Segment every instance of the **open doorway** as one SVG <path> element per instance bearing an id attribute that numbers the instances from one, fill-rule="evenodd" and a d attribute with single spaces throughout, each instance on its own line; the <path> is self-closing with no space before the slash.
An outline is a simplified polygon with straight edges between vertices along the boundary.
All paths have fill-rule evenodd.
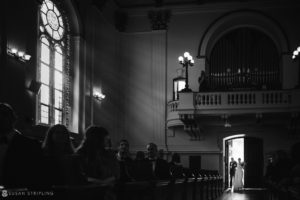
<path id="1" fill-rule="evenodd" d="M 228 142 L 228 161 L 227 161 L 229 165 L 231 164 L 230 163 L 232 159 L 237 163 L 239 158 L 243 164 L 244 160 L 244 138 L 235 138 L 233 139 L 229 139 Z M 230 182 L 230 165 L 229 167 L 228 165 L 228 178 Z M 244 178 L 243 176 L 242 182 L 244 183 Z"/>
<path id="2" fill-rule="evenodd" d="M 232 157 L 237 163 L 240 157 L 242 163 L 244 163 L 243 167 L 243 171 L 244 175 L 242 180 L 244 187 L 251 188 L 256 188 L 261 186 L 263 177 L 263 142 L 260 138 L 250 137 L 243 135 L 236 135 L 224 138 L 223 141 L 223 155 L 224 163 L 223 167 L 224 183 L 226 189 L 230 186 L 230 162 Z"/>

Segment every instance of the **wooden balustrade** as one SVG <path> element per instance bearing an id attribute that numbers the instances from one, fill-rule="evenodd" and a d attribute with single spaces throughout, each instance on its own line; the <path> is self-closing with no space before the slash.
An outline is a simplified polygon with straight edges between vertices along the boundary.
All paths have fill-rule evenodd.
<path id="1" fill-rule="evenodd" d="M 264 112 L 260 108 L 273 108 L 267 112 L 281 112 L 287 108 L 300 108 L 300 90 L 279 90 L 277 91 L 253 91 L 221 92 L 190 93 L 181 93 L 179 103 L 177 110 L 180 112 L 183 110 L 187 110 L 189 109 L 197 111 L 205 110 L 208 115 L 211 108 L 212 112 L 221 111 L 225 109 L 230 112 L 231 109 L 234 113 L 237 109 L 241 114 L 260 112 Z M 187 101 L 191 101 L 194 103 L 189 102 Z"/>
<path id="2" fill-rule="evenodd" d="M 243 114 L 271 113 L 290 112 L 300 112 L 300 89 L 294 89 L 292 90 L 270 90 L 248 91 L 237 91 L 219 92 L 179 93 L 179 100 L 175 101 L 170 101 L 168 104 L 168 109 L 167 126 L 170 127 L 184 125 L 180 117 L 188 115 L 221 115 L 228 114 L 226 115 Z"/>

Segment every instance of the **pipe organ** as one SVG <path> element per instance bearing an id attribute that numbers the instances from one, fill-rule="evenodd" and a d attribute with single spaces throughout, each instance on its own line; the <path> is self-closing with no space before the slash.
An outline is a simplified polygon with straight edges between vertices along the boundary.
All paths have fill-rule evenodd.
<path id="1" fill-rule="evenodd" d="M 280 64 L 279 54 L 276 46 L 272 40 L 265 34 L 257 30 L 250 28 L 238 28 L 228 33 L 218 40 L 214 46 L 208 59 L 206 70 L 206 75 L 208 79 L 210 90 L 249 90 L 272 89 L 279 89 L 281 86 L 281 81 L 279 64 Z"/>

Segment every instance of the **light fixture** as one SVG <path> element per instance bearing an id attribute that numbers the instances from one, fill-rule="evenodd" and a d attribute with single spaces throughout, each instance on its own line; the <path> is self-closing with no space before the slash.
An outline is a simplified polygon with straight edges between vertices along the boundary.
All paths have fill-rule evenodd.
<path id="1" fill-rule="evenodd" d="M 224 114 L 222 117 L 224 121 L 224 127 L 226 128 L 230 128 L 232 126 L 229 122 L 229 115 L 228 114 Z"/>
<path id="2" fill-rule="evenodd" d="M 297 84 L 296 88 L 300 88 L 300 62 L 299 58 L 300 50 L 300 46 L 298 46 L 293 52 L 292 58 L 295 62 L 298 57 L 298 63 L 299 67 L 298 72 L 298 86 Z"/>
<path id="3" fill-rule="evenodd" d="M 97 91 L 94 91 L 93 96 L 96 100 L 101 101 L 104 99 L 105 99 L 106 96 L 101 92 Z"/>
<path id="4" fill-rule="evenodd" d="M 185 88 L 182 90 L 180 91 L 185 92 L 189 92 L 193 91 L 189 88 L 188 79 L 188 68 L 189 66 L 193 66 L 194 65 L 194 61 L 192 56 L 188 53 L 190 52 L 185 52 L 183 56 L 179 56 L 178 59 L 179 63 L 183 66 L 184 69 L 185 67 Z"/>
<path id="5" fill-rule="evenodd" d="M 296 49 L 296 50 L 293 51 L 292 59 L 296 59 L 297 56 L 298 58 L 300 51 L 300 47 L 299 45 Z"/>
<path id="6" fill-rule="evenodd" d="M 226 119 L 224 125 L 225 128 L 230 128 L 231 126 L 231 125 L 228 121 L 228 119 Z"/>
<path id="7" fill-rule="evenodd" d="M 31 55 L 27 54 L 23 51 L 19 51 L 18 49 L 14 48 L 7 48 L 7 54 L 23 62 L 29 61 L 31 57 Z"/>

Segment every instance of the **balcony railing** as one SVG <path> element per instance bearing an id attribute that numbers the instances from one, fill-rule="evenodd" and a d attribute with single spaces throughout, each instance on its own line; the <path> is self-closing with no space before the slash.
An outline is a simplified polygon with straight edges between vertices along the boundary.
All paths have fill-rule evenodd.
<path id="1" fill-rule="evenodd" d="M 177 117 L 180 118 L 180 115 L 200 115 L 233 114 L 270 113 L 291 112 L 291 113 L 300 111 L 300 90 L 295 89 L 293 90 L 285 90 L 263 91 L 242 91 L 218 92 L 190 93 L 179 93 L 179 101 L 173 101 L 168 104 L 169 109 L 168 118 L 168 127 L 171 127 L 172 125 L 171 121 L 175 121 Z"/>

